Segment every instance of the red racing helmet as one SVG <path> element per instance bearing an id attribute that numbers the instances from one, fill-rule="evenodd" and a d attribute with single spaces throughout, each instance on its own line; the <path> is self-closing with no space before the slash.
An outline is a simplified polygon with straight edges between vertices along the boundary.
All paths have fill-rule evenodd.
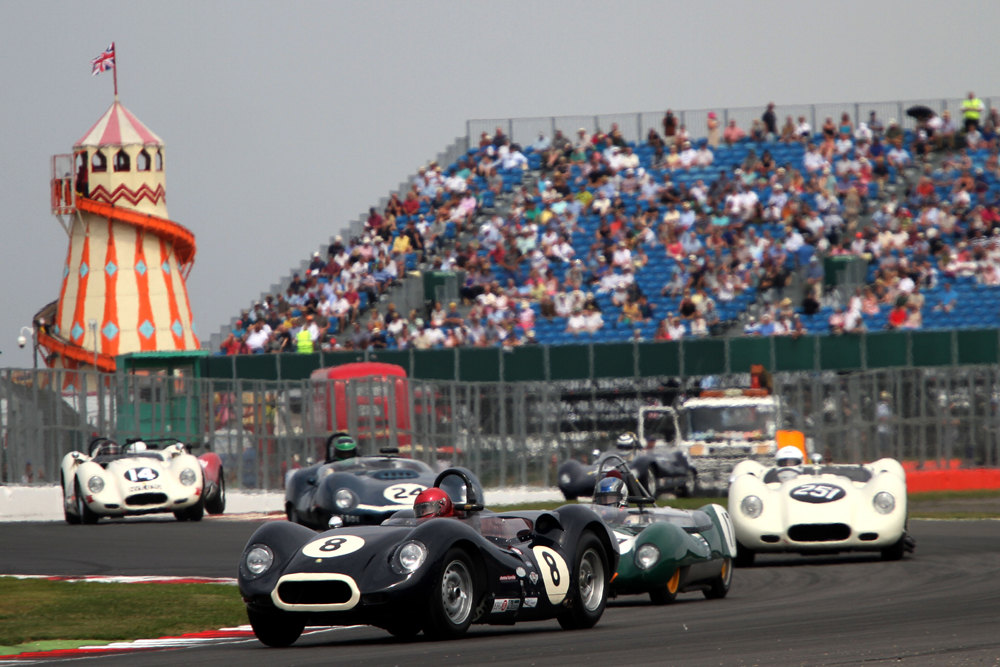
<path id="1" fill-rule="evenodd" d="M 424 489 L 416 498 L 414 504 L 414 514 L 416 518 L 435 517 L 449 517 L 454 515 L 454 507 L 450 498 L 446 492 L 439 488 L 435 487 Z"/>

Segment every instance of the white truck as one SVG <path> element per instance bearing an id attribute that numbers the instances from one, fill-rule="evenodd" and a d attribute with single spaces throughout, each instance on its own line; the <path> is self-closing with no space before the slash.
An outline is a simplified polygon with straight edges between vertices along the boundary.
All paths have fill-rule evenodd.
<path id="1" fill-rule="evenodd" d="M 765 389 L 748 389 L 703 390 L 699 396 L 682 398 L 673 406 L 645 406 L 640 408 L 638 436 L 645 446 L 662 447 L 672 446 L 682 450 L 697 473 L 698 485 L 702 490 L 726 488 L 730 472 L 738 462 L 749 459 L 769 463 L 776 453 L 782 405 L 779 397 L 772 395 Z"/>

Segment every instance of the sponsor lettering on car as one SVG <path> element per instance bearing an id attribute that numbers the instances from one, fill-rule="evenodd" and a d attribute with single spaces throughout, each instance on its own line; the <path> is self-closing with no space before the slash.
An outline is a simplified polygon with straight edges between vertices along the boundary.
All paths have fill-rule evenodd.
<path id="1" fill-rule="evenodd" d="M 520 599 L 510 599 L 504 598 L 502 599 L 496 599 L 493 604 L 492 613 L 501 613 L 511 611 L 517 611 L 520 606 Z"/>

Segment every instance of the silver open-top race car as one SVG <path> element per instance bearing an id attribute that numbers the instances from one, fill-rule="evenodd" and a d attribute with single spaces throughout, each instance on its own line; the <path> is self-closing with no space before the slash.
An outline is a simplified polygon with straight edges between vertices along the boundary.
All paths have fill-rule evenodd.
<path id="1" fill-rule="evenodd" d="M 96 438 L 91 443 L 86 454 L 76 451 L 67 454 L 62 461 L 61 476 L 65 520 L 71 524 L 94 524 L 103 516 L 121 516 L 172 512 L 178 520 L 200 521 L 206 511 L 217 515 L 225 510 L 225 481 L 220 457 L 211 451 L 195 458 L 184 443 L 173 439 L 157 440 L 129 440 L 123 446 L 108 438 Z"/>
<path id="2" fill-rule="evenodd" d="M 734 468 L 728 498 L 729 510 L 735 529 L 738 551 L 735 564 L 742 566 L 751 565 L 757 552 L 793 552 L 806 554 L 835 553 L 845 551 L 879 551 L 885 560 L 899 560 L 915 543 L 906 533 L 907 503 L 905 472 L 897 461 L 887 458 L 864 465 L 802 465 L 802 456 L 795 447 L 779 450 L 776 466 L 768 468 L 755 461 L 744 461 Z"/>

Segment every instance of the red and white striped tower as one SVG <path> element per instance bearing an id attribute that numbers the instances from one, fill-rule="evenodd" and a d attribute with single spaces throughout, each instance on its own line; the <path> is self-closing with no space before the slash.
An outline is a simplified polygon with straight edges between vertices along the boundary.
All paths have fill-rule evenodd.
<path id="1" fill-rule="evenodd" d="M 165 199 L 165 144 L 116 99 L 109 109 L 73 147 L 73 154 L 53 156 L 52 209 L 70 238 L 59 298 L 36 315 L 37 340 L 49 367 L 78 368 L 95 366 L 103 371 L 113 371 L 115 356 L 129 352 L 189 350 L 198 349 L 185 281 L 194 261 L 196 249 L 194 234 L 168 217 Z"/>

